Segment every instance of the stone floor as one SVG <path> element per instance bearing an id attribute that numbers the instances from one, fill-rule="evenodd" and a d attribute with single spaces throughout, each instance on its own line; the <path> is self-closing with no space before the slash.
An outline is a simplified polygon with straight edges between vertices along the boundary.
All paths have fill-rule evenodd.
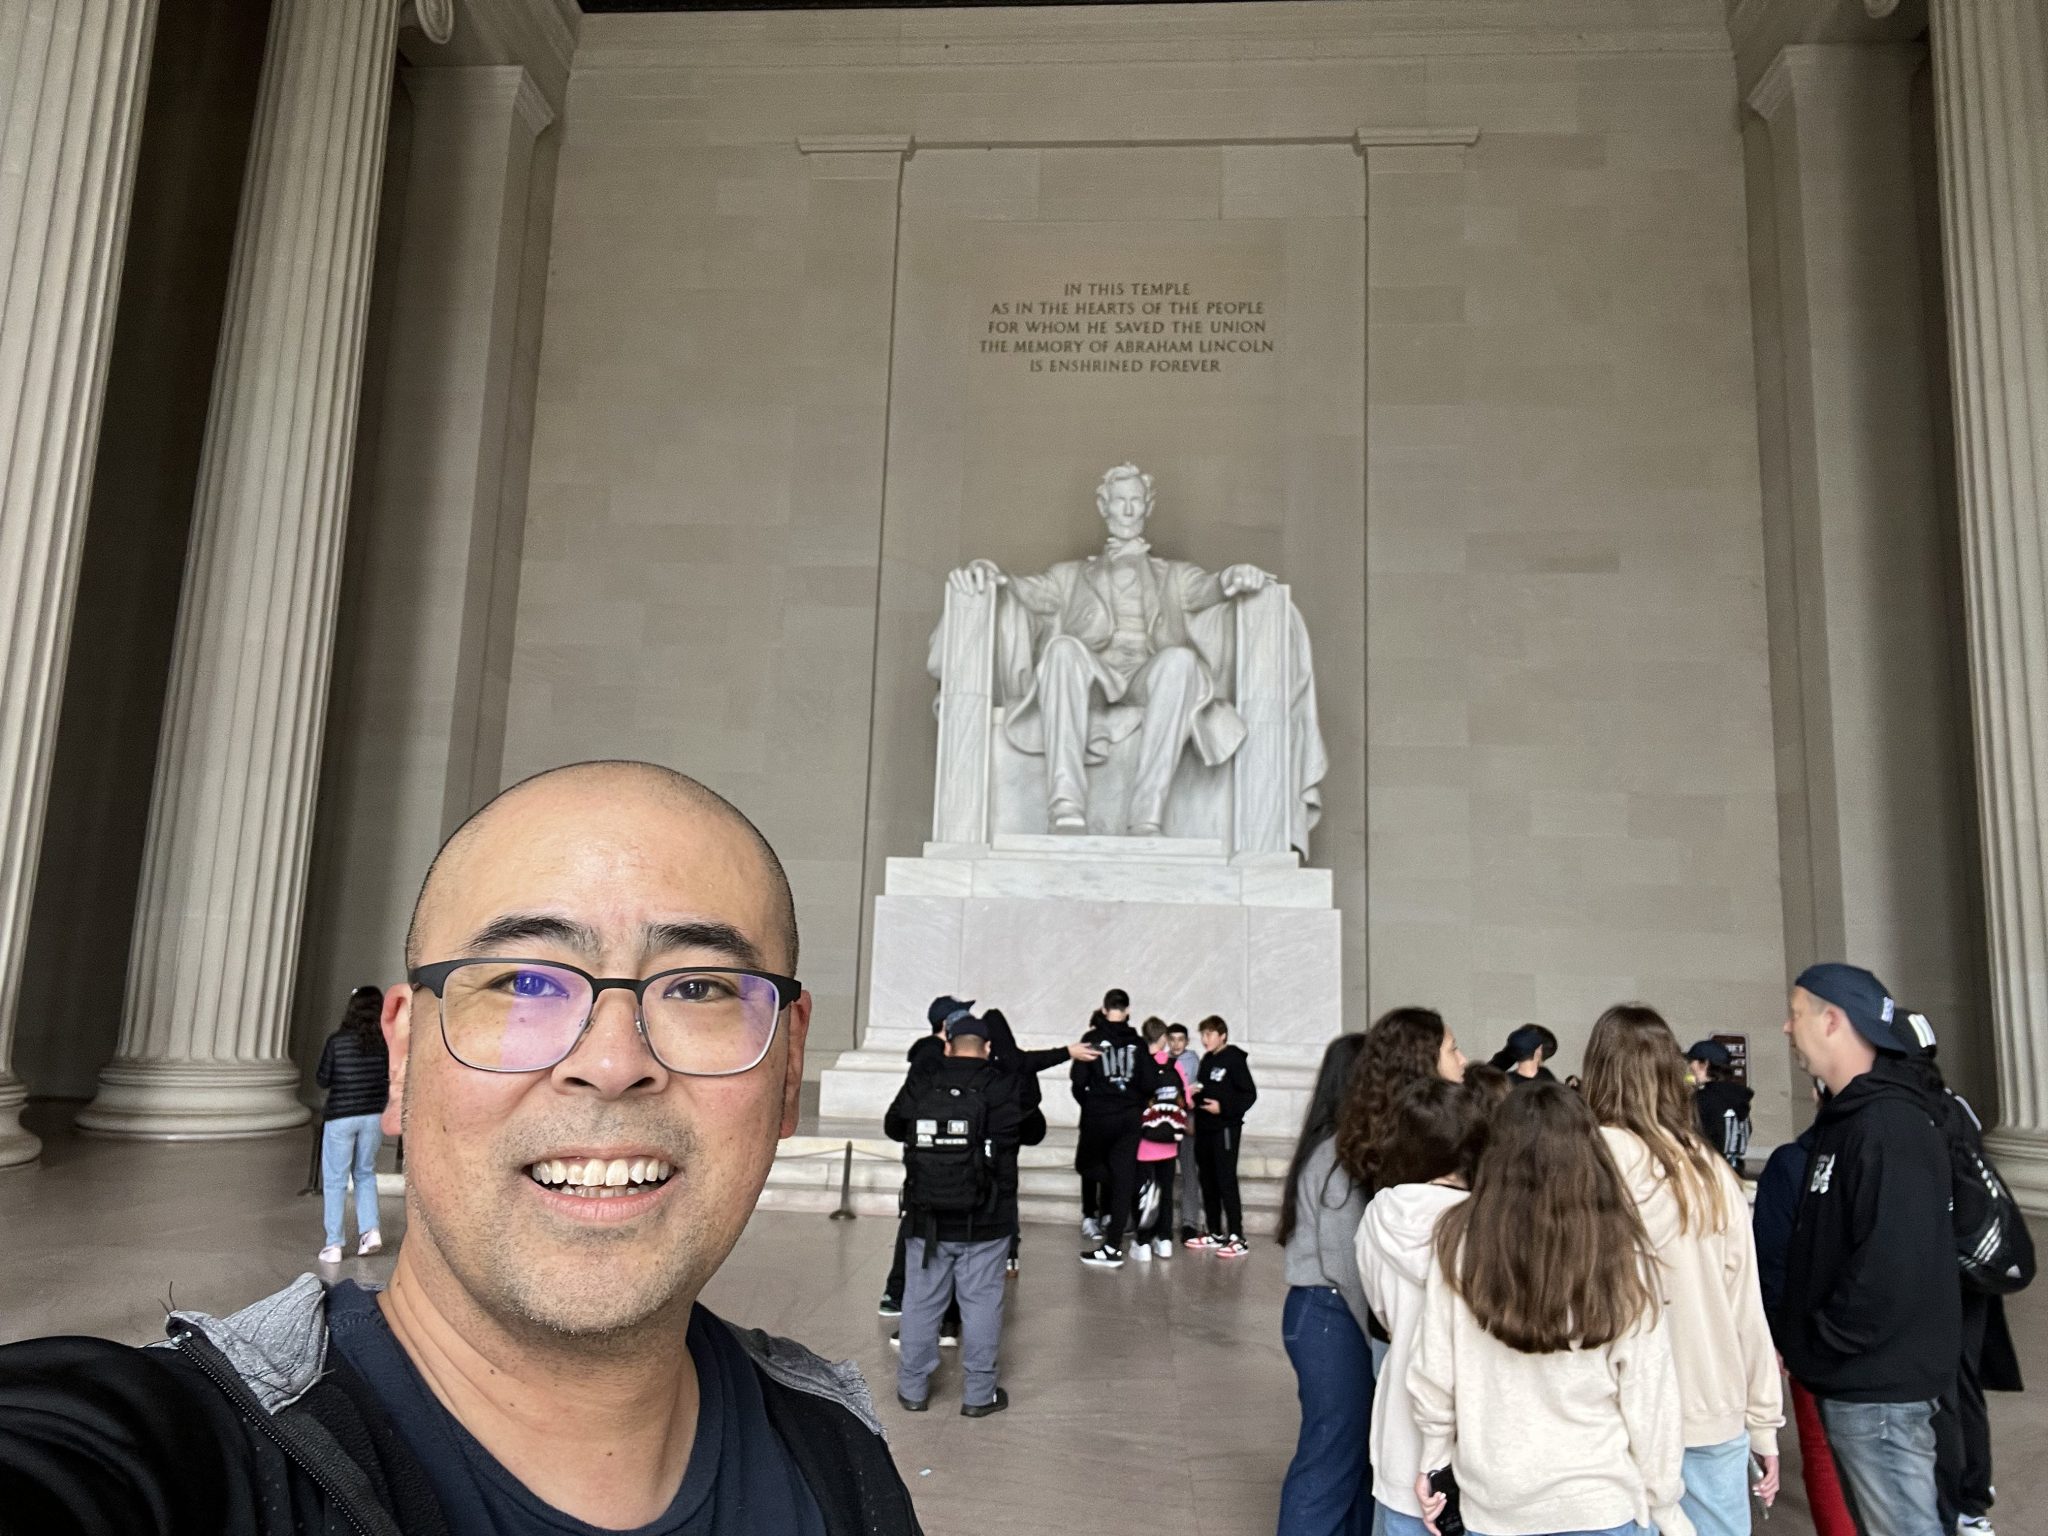
<path id="1" fill-rule="evenodd" d="M 891 1224 L 874 1216 L 837 1224 L 819 1215 L 760 1213 L 705 1300 L 727 1316 L 793 1336 L 824 1352 L 858 1361 L 877 1391 L 898 1459 L 930 1536 L 990 1536 L 1056 1530 L 1067 1536 L 1170 1530 L 1225 1536 L 1270 1531 L 1297 1423 L 1292 1375 L 1279 1342 L 1280 1264 L 1270 1246 L 1234 1266 L 1184 1252 L 1165 1262 L 1098 1273 L 1076 1263 L 1076 1236 L 1063 1227 L 1028 1226 L 1003 1353 L 1012 1411 L 980 1422 L 957 1416 L 958 1366 L 948 1358 L 935 1385 L 937 1411 L 915 1418 L 893 1407 L 894 1356 L 873 1306 L 888 1264 Z M 140 1145 L 79 1139 L 45 1106 L 30 1121 L 49 1142 L 41 1165 L 0 1173 L 0 1342 L 51 1332 L 87 1332 L 140 1341 L 157 1336 L 166 1302 L 223 1311 L 265 1293 L 309 1267 L 320 1237 L 317 1201 L 294 1196 L 305 1174 L 307 1141 L 297 1136 L 228 1144 Z M 2048 1532 L 2048 1416 L 2041 1396 L 1994 1398 L 2003 1536 Z M 2012 1312 L 2024 1361 L 2048 1370 L 2048 1292 L 2020 1297 Z M 1787 1496 L 1767 1536 L 1810 1533 L 1790 1461 Z M 366 1277 L 388 1274 L 389 1255 L 346 1267 Z M 385 1231 L 395 1240 L 404 1223 L 390 1212 Z"/>

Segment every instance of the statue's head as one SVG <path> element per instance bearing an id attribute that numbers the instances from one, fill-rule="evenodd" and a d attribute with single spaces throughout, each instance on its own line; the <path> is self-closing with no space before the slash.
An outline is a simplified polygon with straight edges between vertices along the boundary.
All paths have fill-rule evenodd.
<path id="1" fill-rule="evenodd" d="M 1141 533 L 1153 509 L 1153 479 L 1133 464 L 1125 463 L 1109 470 L 1100 482 L 1097 498 L 1098 510 L 1113 538 L 1133 538 Z"/>

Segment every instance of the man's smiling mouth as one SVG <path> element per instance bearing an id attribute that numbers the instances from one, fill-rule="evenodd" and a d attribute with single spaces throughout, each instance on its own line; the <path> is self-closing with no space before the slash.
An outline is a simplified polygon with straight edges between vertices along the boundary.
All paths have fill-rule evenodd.
<path id="1" fill-rule="evenodd" d="M 628 1158 L 547 1159 L 530 1164 L 525 1171 L 534 1182 L 555 1192 L 589 1199 L 605 1199 L 648 1192 L 665 1184 L 674 1175 L 673 1165 L 659 1158 L 636 1157 Z"/>

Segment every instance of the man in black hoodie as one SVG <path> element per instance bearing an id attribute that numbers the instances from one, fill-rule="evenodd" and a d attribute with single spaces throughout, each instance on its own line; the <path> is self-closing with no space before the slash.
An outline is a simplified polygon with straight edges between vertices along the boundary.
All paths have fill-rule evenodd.
<path id="1" fill-rule="evenodd" d="M 1906 1063 L 1907 1042 L 1893 1027 L 1901 1012 L 1876 977 L 1858 967 L 1822 963 L 1802 972 L 1792 990 L 1785 1032 L 1808 1069 L 1831 1094 L 1815 1121 L 1812 1153 L 1788 1251 L 1784 1288 L 1772 1324 L 1788 1370 L 1816 1396 L 1843 1482 L 1865 1536 L 1942 1536 L 1937 1502 L 1934 1418 L 1938 1400 L 1952 1389 L 1961 1350 L 1961 1311 L 1948 1149 L 1919 1080 Z"/>
<path id="2" fill-rule="evenodd" d="M 1134 1222 L 1143 1109 L 1150 1100 L 1160 1069 L 1139 1034 L 1129 1023 L 1129 998 L 1121 988 L 1106 992 L 1099 1020 L 1084 1036 L 1081 1043 L 1096 1052 L 1095 1060 L 1074 1062 L 1071 1088 L 1081 1108 L 1077 1165 L 1103 1189 L 1106 1208 L 1100 1214 L 1100 1242 L 1081 1253 L 1082 1262 L 1094 1267 L 1120 1268 L 1124 1260 L 1122 1241 L 1125 1224 Z"/>
<path id="3" fill-rule="evenodd" d="M 1199 1029 L 1204 1049 L 1195 1084 L 1194 1121 L 1197 1165 L 1209 1229 L 1208 1237 L 1195 1240 L 1195 1245 L 1212 1249 L 1220 1258 L 1247 1256 L 1237 1170 L 1244 1119 L 1258 1096 L 1245 1051 L 1229 1043 L 1227 1022 L 1214 1015 L 1201 1022 Z"/>

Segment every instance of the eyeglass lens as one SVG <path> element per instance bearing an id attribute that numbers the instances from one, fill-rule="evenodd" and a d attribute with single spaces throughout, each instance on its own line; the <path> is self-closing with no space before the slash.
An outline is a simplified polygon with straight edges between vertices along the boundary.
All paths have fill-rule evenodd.
<path id="1" fill-rule="evenodd" d="M 442 1025 L 450 1051 L 470 1067 L 509 1072 L 541 1070 L 564 1060 L 592 1012 L 594 992 L 589 979 L 574 970 L 532 962 L 479 960 L 457 967 L 446 976 L 441 995 Z M 773 982 L 756 975 L 715 971 L 674 971 L 652 979 L 642 993 L 641 1012 L 649 1046 L 663 1067 L 686 1074 L 713 1075 L 747 1070 L 762 1058 L 772 1038 L 780 1003 Z"/>

